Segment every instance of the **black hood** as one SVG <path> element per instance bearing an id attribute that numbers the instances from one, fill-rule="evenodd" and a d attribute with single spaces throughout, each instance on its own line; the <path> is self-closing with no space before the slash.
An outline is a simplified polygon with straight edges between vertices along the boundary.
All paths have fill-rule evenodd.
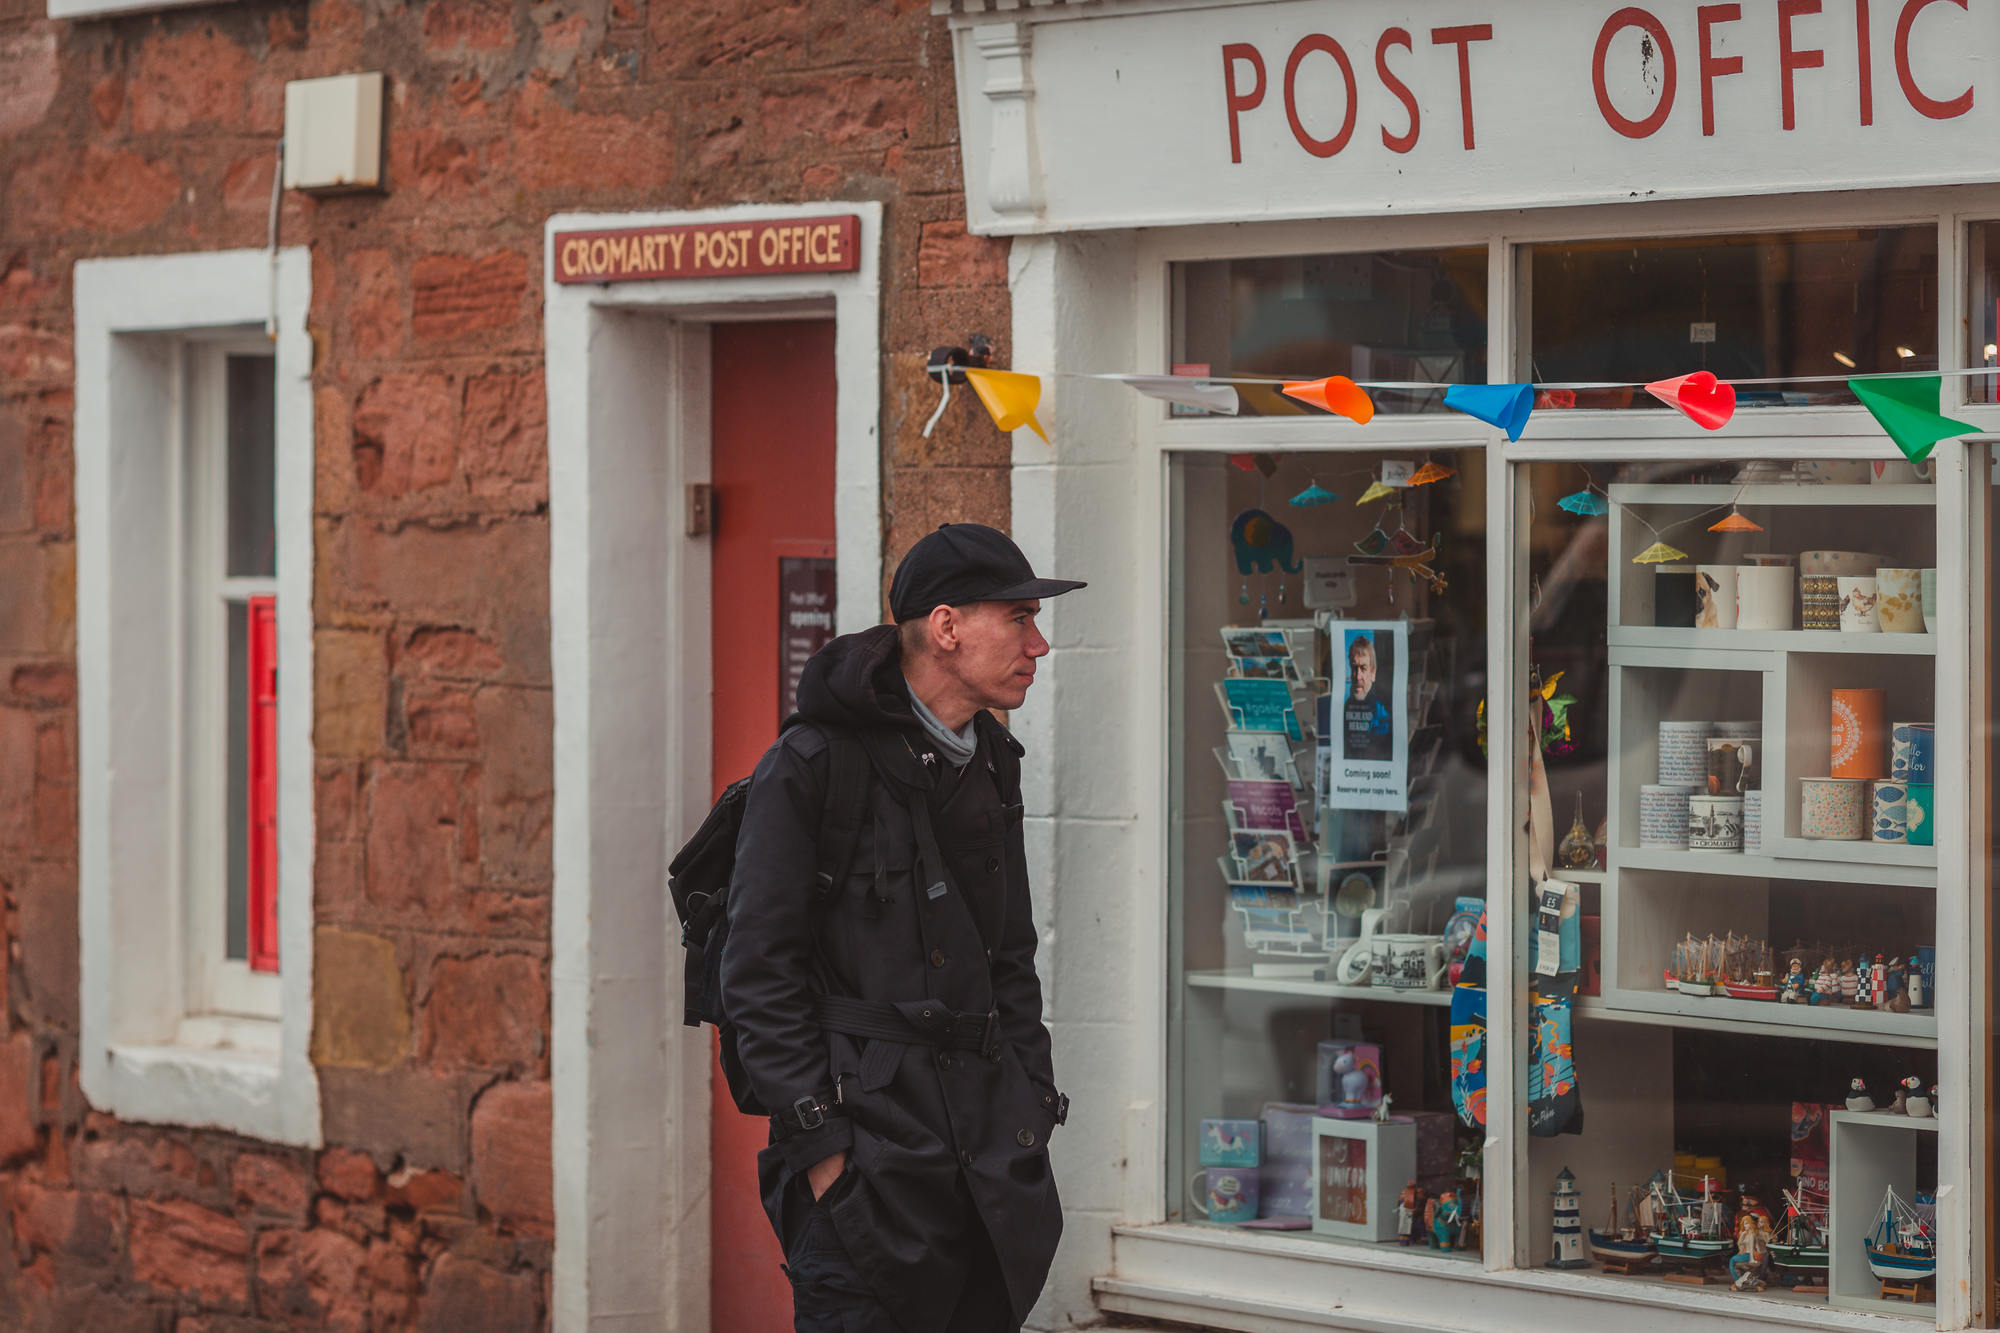
<path id="1" fill-rule="evenodd" d="M 799 715 L 807 722 L 828 724 L 854 731 L 922 731 L 922 725 L 910 705 L 908 690 L 900 665 L 900 649 L 896 626 L 884 624 L 834 639 L 818 651 L 803 668 L 797 693 Z"/>

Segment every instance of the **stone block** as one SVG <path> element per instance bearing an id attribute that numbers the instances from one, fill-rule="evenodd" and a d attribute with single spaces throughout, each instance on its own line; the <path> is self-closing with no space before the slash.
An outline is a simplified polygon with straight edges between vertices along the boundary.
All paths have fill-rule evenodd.
<path id="1" fill-rule="evenodd" d="M 370 497 L 389 501 L 448 484 L 453 478 L 453 454 L 458 422 L 459 390 L 455 380 L 443 374 L 398 372 L 376 378 L 362 391 L 353 414 L 351 450 L 355 485 Z M 324 441 L 320 447 L 338 447 L 333 441 Z"/>
<path id="2" fill-rule="evenodd" d="M 505 1273 L 448 1253 L 440 1258 L 431 1274 L 418 1307 L 417 1333 L 536 1333 L 544 1324 L 539 1280 L 533 1273 Z"/>
<path id="3" fill-rule="evenodd" d="M 507 146 L 512 176 L 526 191 L 561 191 L 568 204 L 580 195 L 662 186 L 674 178 L 676 126 L 665 110 L 642 115 L 584 113 L 566 105 L 545 81 L 532 77 L 515 97 Z"/>
<path id="4" fill-rule="evenodd" d="M 30 537 L 0 539 L 0 653 L 24 655 L 51 653 L 58 647 L 48 600 L 48 567 L 47 548 Z"/>
<path id="5" fill-rule="evenodd" d="M 460 465 L 472 494 L 530 507 L 547 499 L 547 433 L 545 378 L 539 368 L 518 372 L 497 372 L 475 376 L 467 380 L 457 448 Z"/>
<path id="6" fill-rule="evenodd" d="M 220 1209 L 230 1207 L 229 1191 L 223 1186 L 223 1173 L 213 1159 L 221 1153 L 214 1140 L 202 1144 L 208 1159 L 199 1156 L 185 1143 L 170 1135 L 152 1135 L 136 1131 L 112 1119 L 90 1115 L 76 1153 L 76 1177 L 82 1187 L 120 1194 L 179 1198 Z"/>
<path id="7" fill-rule="evenodd" d="M 254 58 L 245 47 L 221 34 L 214 26 L 205 25 L 172 35 L 155 35 L 151 40 L 136 44 L 130 78 L 131 123 L 135 133 L 146 134 L 185 129 L 200 124 L 217 124 L 241 129 L 246 105 L 245 93 L 256 71 Z"/>
<path id="8" fill-rule="evenodd" d="M 167 163 L 149 161 L 138 152 L 118 151 L 91 143 L 80 148 L 60 143 L 20 159 L 10 181 L 9 193 L 13 224 L 18 230 L 52 237 L 72 230 L 118 236 L 156 224 L 179 199 L 182 180 Z M 0 381 L 12 377 L 0 367 Z"/>
<path id="9" fill-rule="evenodd" d="M 455 756 L 477 751 L 481 742 L 472 692 L 461 688 L 420 686 L 400 691 L 403 715 L 403 732 L 410 753 L 417 756 Z"/>
<path id="10" fill-rule="evenodd" d="M 25 1022 L 70 1033 L 79 1031 L 79 957 L 76 872 L 73 864 L 37 861 L 23 865 L 13 881 L 17 950 L 10 964 L 15 1012 Z"/>
<path id="11" fill-rule="evenodd" d="M 0 848 L 26 852 L 34 850 L 34 797 L 38 742 L 37 714 L 18 708 L 0 707 Z"/>
<path id="12" fill-rule="evenodd" d="M 11 1212 L 15 1248 L 30 1255 L 39 1252 L 57 1255 L 60 1266 L 84 1270 L 113 1262 L 124 1241 L 115 1197 L 101 1192 L 46 1188 L 24 1177 L 17 1182 Z"/>
<path id="13" fill-rule="evenodd" d="M 545 967 L 541 960 L 521 954 L 483 954 L 465 958 L 441 957 L 433 964 L 424 1015 L 423 1058 L 434 1067 L 480 1069 L 520 1074 L 540 1071 L 547 1048 L 546 1028 L 549 999 Z"/>
<path id="14" fill-rule="evenodd" d="M 365 1201 L 375 1199 L 381 1191 L 382 1181 L 380 1172 L 370 1154 L 350 1149 L 334 1147 L 323 1150 L 317 1163 L 316 1176 L 322 1189 L 338 1198 L 351 1201 Z"/>
<path id="15" fill-rule="evenodd" d="M 417 259 L 412 266 L 412 333 L 421 341 L 447 340 L 478 331 L 506 327 L 522 317 L 530 279 L 527 257 L 517 250 L 504 250 L 477 257 L 448 254 L 430 254 Z"/>
<path id="16" fill-rule="evenodd" d="M 487 1074 L 442 1074 L 413 1065 L 387 1072 L 326 1066 L 320 1070 L 323 1130 L 326 1141 L 367 1153 L 379 1162 L 401 1160 L 416 1169 L 436 1168 L 463 1174 L 469 1161 L 467 1139 L 469 1107 L 478 1091 L 492 1080 Z"/>
<path id="17" fill-rule="evenodd" d="M 52 104 L 59 85 L 56 28 L 50 24 L 37 24 L 0 36 L 0 139 L 15 139 L 41 122 Z"/>
<path id="18" fill-rule="evenodd" d="M 424 11 L 423 33 L 426 50 L 432 55 L 444 57 L 474 53 L 503 51 L 516 43 L 515 10 L 511 0 L 434 0 Z"/>
<path id="19" fill-rule="evenodd" d="M 76 685 L 74 667 L 68 662 L 37 662 L 17 666 L 9 677 L 9 690 L 16 698 L 31 706 L 63 706 L 74 702 Z"/>
<path id="20" fill-rule="evenodd" d="M 315 784 L 315 835 L 321 843 L 342 841 L 353 837 L 355 816 L 360 794 L 360 765 L 322 757 L 316 761 Z"/>
<path id="21" fill-rule="evenodd" d="M 921 113 L 925 95 L 914 78 L 868 73 L 839 76 L 821 75 L 790 86 L 766 87 L 759 99 L 759 123 L 764 127 L 769 148 L 778 137 L 812 143 L 816 152 L 849 151 L 878 153 L 907 142 Z"/>
<path id="22" fill-rule="evenodd" d="M 505 660 L 493 644 L 471 631 L 449 626 L 420 626 L 410 632 L 397 661 L 398 670 L 414 670 L 441 678 L 469 680 L 492 680 L 504 670 Z"/>
<path id="23" fill-rule="evenodd" d="M 63 380 L 73 374 L 73 355 L 67 339 L 57 330 L 39 327 L 31 323 L 10 323 L 0 326 L 0 383 L 23 384 Z"/>
<path id="24" fill-rule="evenodd" d="M 186 1201 L 133 1199 L 130 1207 L 129 1248 L 133 1278 L 168 1292 L 197 1294 L 205 1303 L 241 1308 L 248 1303 L 251 1244 L 248 1231 L 237 1218 Z"/>
<path id="25" fill-rule="evenodd" d="M 475 1104 L 471 1124 L 474 1194 L 482 1209 L 501 1223 L 529 1235 L 550 1236 L 553 1230 L 551 1119 L 550 1086 L 545 1082 L 505 1082 L 490 1088 Z"/>
<path id="26" fill-rule="evenodd" d="M 423 912 L 449 900 L 457 882 L 460 844 L 458 772 L 446 765 L 405 763 L 378 766 L 365 796 L 366 860 L 364 890 L 368 903 L 397 918 Z"/>
<path id="27" fill-rule="evenodd" d="M 265 1154 L 244 1152 L 231 1163 L 231 1190 L 234 1204 L 239 1214 L 248 1213 L 301 1225 L 306 1221 L 313 1191 L 313 1178 L 301 1161 Z"/>
<path id="28" fill-rule="evenodd" d="M 366 1287 L 361 1271 L 367 1253 L 361 1244 L 335 1229 L 319 1228 L 308 1230 L 272 1230 L 260 1232 L 257 1241 L 257 1305 L 260 1313 L 280 1316 L 297 1325 L 346 1333 L 368 1333 L 370 1323 Z"/>
<path id="29" fill-rule="evenodd" d="M 388 1178 L 385 1199 L 389 1207 L 407 1209 L 418 1214 L 431 1213 L 455 1214 L 460 1212 L 464 1193 L 464 1182 L 458 1175 L 442 1170 L 417 1170 L 402 1166 Z"/>
<path id="30" fill-rule="evenodd" d="M 348 307 L 347 327 L 355 356 L 367 360 L 390 358 L 401 351 L 404 337 L 404 299 L 393 255 L 387 249 L 371 248 L 352 252 L 343 259 L 342 276 Z"/>
<path id="31" fill-rule="evenodd" d="M 485 743 L 480 778 L 479 824 L 482 862 L 487 880 L 497 883 L 548 885 L 552 878 L 553 761 L 553 709 L 551 690 L 487 687 L 477 695 L 478 735 Z"/>
<path id="32" fill-rule="evenodd" d="M 1008 280 L 1008 259 L 1011 242 L 1009 238 L 989 238 L 969 234 L 962 218 L 922 223 L 918 256 L 919 284 L 925 287 L 1006 287 Z"/>
<path id="33" fill-rule="evenodd" d="M 171 1314 L 168 1308 L 146 1302 L 140 1298 L 84 1286 L 66 1286 L 52 1294 L 48 1327 L 54 1330 L 86 1330 L 90 1333 L 165 1333 Z"/>
<path id="34" fill-rule="evenodd" d="M 411 1030 L 410 1006 L 394 943 L 384 937 L 321 926 L 314 931 L 314 1029 L 311 1050 L 315 1065 L 386 1069 L 400 1062 L 408 1054 Z"/>
<path id="35" fill-rule="evenodd" d="M 377 631 L 321 629 L 315 631 L 315 750 L 317 754 L 367 758 L 382 754 L 386 724 L 387 696 L 387 659 L 382 635 Z"/>

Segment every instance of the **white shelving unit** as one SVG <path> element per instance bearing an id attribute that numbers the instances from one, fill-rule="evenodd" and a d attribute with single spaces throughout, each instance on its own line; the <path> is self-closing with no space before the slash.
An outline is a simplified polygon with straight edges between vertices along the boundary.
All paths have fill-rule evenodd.
<path id="1" fill-rule="evenodd" d="M 1935 1118 L 1919 1118 L 1883 1113 L 1836 1111 L 1830 1117 L 1830 1303 L 1838 1306 L 1884 1312 L 1909 1312 L 1913 1307 L 1906 1301 L 1882 1301 L 1879 1280 L 1870 1272 L 1863 1242 L 1877 1222 L 1885 1191 L 1893 1188 L 1906 1203 L 1912 1203 L 1918 1187 L 1918 1138 L 1924 1135 L 1937 1136 L 1939 1123 Z"/>
<path id="2" fill-rule="evenodd" d="M 1604 995 L 1579 1007 L 1579 1015 L 1596 1019 L 1928 1048 L 1938 1041 L 1934 1016 L 1691 996 L 1666 990 L 1663 975 L 1676 940 L 1732 930 L 1769 939 L 1772 895 L 1809 893 L 1815 883 L 1832 896 L 1893 895 L 1897 915 L 1934 918 L 1935 847 L 1809 840 L 1798 835 L 1799 779 L 1830 772 L 1830 691 L 1838 686 L 1888 689 L 1895 720 L 1934 718 L 1936 640 L 1932 635 L 1716 630 L 1654 626 L 1654 568 L 1630 563 L 1630 554 L 1655 540 L 1654 529 L 1732 502 L 1765 529 L 1751 534 L 1712 534 L 1690 524 L 1667 538 L 1692 553 L 1690 563 L 1736 563 L 1750 552 L 1873 547 L 1888 563 L 1922 567 L 1935 564 L 1934 488 L 1926 485 L 1715 485 L 1613 485 L 1614 518 L 1608 529 L 1610 869 L 1601 887 Z M 1764 723 L 1758 757 L 1764 805 L 1760 854 L 1694 852 L 1637 847 L 1639 789 L 1656 780 L 1660 721 L 1754 719 Z"/>
<path id="3" fill-rule="evenodd" d="M 1449 1007 L 1450 990 L 1419 990 L 1369 986 L 1348 986 L 1305 978 L 1257 976 L 1238 971 L 1188 971 L 1184 976 L 1188 985 L 1199 988 L 1295 995 L 1355 1001 Z"/>

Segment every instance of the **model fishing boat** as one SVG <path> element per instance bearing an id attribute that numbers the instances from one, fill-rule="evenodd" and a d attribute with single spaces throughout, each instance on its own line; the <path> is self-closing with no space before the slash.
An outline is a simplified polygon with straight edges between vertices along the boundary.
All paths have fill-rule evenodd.
<path id="1" fill-rule="evenodd" d="M 1620 1226 L 1617 1188 L 1615 1184 L 1611 1187 L 1610 1207 L 1605 1230 L 1588 1230 L 1587 1241 L 1592 1257 L 1607 1268 L 1633 1272 L 1653 1264 L 1656 1258 L 1653 1237 L 1638 1225 L 1636 1206 L 1631 1210 L 1633 1217 L 1624 1225 Z"/>
<path id="2" fill-rule="evenodd" d="M 1654 1235 L 1655 1251 L 1663 1261 L 1681 1264 L 1704 1264 L 1733 1253 L 1735 1244 L 1728 1208 L 1715 1194 L 1713 1177 L 1703 1176 L 1701 1198 L 1694 1200 L 1685 1199 L 1674 1186 L 1656 1176 L 1650 1188 L 1661 1223 Z"/>
<path id="3" fill-rule="evenodd" d="M 1794 1274 L 1825 1276 L 1829 1268 L 1827 1200 L 1813 1194 L 1802 1185 L 1797 1191 L 1783 1191 L 1786 1204 L 1786 1219 L 1769 1247 L 1773 1265 Z"/>
<path id="4" fill-rule="evenodd" d="M 1914 1282 L 1935 1277 L 1936 1246 L 1930 1223 L 1891 1189 L 1886 1190 L 1880 1211 L 1881 1219 L 1864 1242 L 1871 1271 L 1880 1279 L 1890 1282 Z"/>

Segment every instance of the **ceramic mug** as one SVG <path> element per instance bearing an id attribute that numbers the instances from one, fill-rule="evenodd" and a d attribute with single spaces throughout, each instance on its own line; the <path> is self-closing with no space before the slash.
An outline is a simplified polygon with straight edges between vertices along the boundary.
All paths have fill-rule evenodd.
<path id="1" fill-rule="evenodd" d="M 1210 1167 L 1193 1174 L 1188 1201 L 1209 1221 L 1234 1224 L 1255 1219 L 1258 1211 L 1260 1170 L 1254 1167 Z"/>
<path id="2" fill-rule="evenodd" d="M 1741 796 L 1696 794 L 1689 799 L 1688 847 L 1690 851 L 1741 851 L 1743 847 L 1743 800 Z"/>
<path id="3" fill-rule="evenodd" d="M 1645 784 L 1640 789 L 1639 847 L 1646 848 L 1686 850 L 1689 838 L 1689 805 L 1691 797 L 1698 789 L 1690 786 L 1666 784 Z"/>
<path id="4" fill-rule="evenodd" d="M 1844 632 L 1876 633 L 1882 629 L 1879 619 L 1879 582 L 1875 576 L 1844 576 L 1837 576 L 1839 629 Z"/>
<path id="5" fill-rule="evenodd" d="M 1737 566 L 1737 597 L 1736 628 L 1743 630 L 1790 630 L 1793 626 L 1794 572 L 1787 566 L 1746 565 Z"/>
<path id="6" fill-rule="evenodd" d="M 1889 778 L 1901 782 L 1931 783 L 1935 781 L 1935 727 L 1932 723 L 1896 722 L 1891 726 L 1891 758 Z"/>
<path id="7" fill-rule="evenodd" d="M 1376 934 L 1370 941 L 1371 959 L 1371 985 L 1382 987 L 1413 990 L 1436 990 L 1442 985 L 1447 970 L 1443 941 L 1437 935 L 1398 934 Z"/>
<path id="8" fill-rule="evenodd" d="M 1929 783 L 1907 783 L 1905 804 L 1907 828 L 1907 840 L 1910 845 L 1929 846 L 1934 845 L 1934 786 Z"/>
<path id="9" fill-rule="evenodd" d="M 1879 689 L 1836 689 L 1831 692 L 1830 756 L 1832 777 L 1846 779 L 1875 779 L 1890 777 L 1889 736 L 1886 721 L 1886 691 Z"/>
<path id="10" fill-rule="evenodd" d="M 1803 838 L 1826 840 L 1859 841 L 1866 837 L 1869 819 L 1867 781 L 1835 778 L 1801 778 L 1801 799 L 1800 831 Z"/>
<path id="11" fill-rule="evenodd" d="M 1747 854 L 1756 854 L 1762 852 L 1762 791 L 1753 789 L 1743 793 L 1743 851 Z"/>
<path id="12" fill-rule="evenodd" d="M 1702 564 L 1695 567 L 1695 595 L 1696 605 L 1694 627 L 1706 629 L 1735 629 L 1738 623 L 1738 570 L 1736 565 Z"/>
<path id="13" fill-rule="evenodd" d="M 1657 627 L 1687 628 L 1694 625 L 1696 613 L 1696 572 L 1693 564 L 1662 564 L 1655 566 L 1653 623 Z"/>
<path id="14" fill-rule="evenodd" d="M 1870 840 L 1877 842 L 1906 842 L 1908 833 L 1905 784 L 1893 781 L 1875 781 L 1870 784 L 1872 812 Z"/>
<path id="15" fill-rule="evenodd" d="M 1922 464 L 1915 464 L 1903 459 L 1885 459 L 1870 461 L 1873 484 L 1920 484 L 1931 480 L 1929 459 Z"/>
<path id="16" fill-rule="evenodd" d="M 1710 737 L 1753 740 L 1760 738 L 1762 730 L 1762 722 L 1754 719 L 1737 721 L 1718 721 L 1708 724 Z"/>
<path id="17" fill-rule="evenodd" d="M 1658 782 L 1663 785 L 1705 788 L 1707 774 L 1707 740 L 1713 724 L 1705 721 L 1670 720 L 1661 722 L 1658 728 Z"/>
<path id="18" fill-rule="evenodd" d="M 1870 480 L 1871 468 L 1868 460 L 1844 459 L 1810 459 L 1794 461 L 1793 472 L 1802 481 L 1830 484 L 1867 484 Z"/>
<path id="19" fill-rule="evenodd" d="M 1920 570 L 1920 599 L 1922 619 L 1925 632 L 1934 632 L 1934 623 L 1937 617 L 1937 571 L 1934 567 Z"/>
<path id="20" fill-rule="evenodd" d="M 1840 601 L 1837 575 L 1800 574 L 1799 581 L 1802 626 L 1808 630 L 1838 630 L 1840 626 Z"/>
<path id="21" fill-rule="evenodd" d="M 1876 575 L 1878 592 L 1877 613 L 1880 630 L 1886 633 L 1924 633 L 1921 595 L 1921 569 L 1886 567 L 1877 570 Z"/>
<path id="22" fill-rule="evenodd" d="M 1798 567 L 1801 575 L 1818 576 L 1869 576 L 1884 562 L 1879 556 L 1863 552 L 1828 550 L 1805 551 L 1800 555 Z"/>
<path id="23" fill-rule="evenodd" d="M 1788 553 L 1753 552 L 1740 556 L 1740 563 L 1745 566 L 1791 568 L 1796 564 L 1795 557 Z"/>

